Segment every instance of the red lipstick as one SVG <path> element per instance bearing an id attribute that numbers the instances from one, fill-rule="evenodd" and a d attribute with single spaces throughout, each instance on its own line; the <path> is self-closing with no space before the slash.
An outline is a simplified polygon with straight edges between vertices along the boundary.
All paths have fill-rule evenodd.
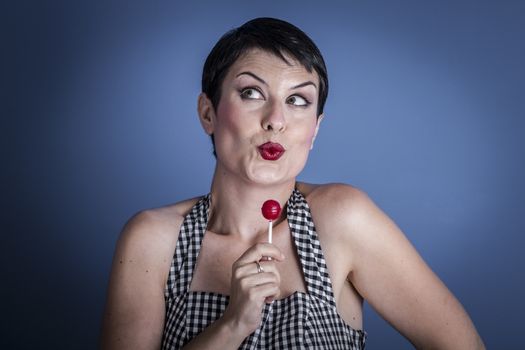
<path id="1" fill-rule="evenodd" d="M 278 144 L 280 143 L 267 142 L 259 146 L 258 149 L 263 159 L 268 160 L 274 161 L 277 160 L 284 154 L 285 150 L 282 145 Z"/>

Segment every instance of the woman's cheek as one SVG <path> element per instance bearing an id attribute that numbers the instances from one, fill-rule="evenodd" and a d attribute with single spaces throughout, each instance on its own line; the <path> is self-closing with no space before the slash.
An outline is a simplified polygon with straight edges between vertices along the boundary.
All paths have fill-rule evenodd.
<path id="1" fill-rule="evenodd" d="M 317 124 L 314 124 L 314 126 L 309 128 L 308 136 L 307 137 L 305 143 L 309 148 L 312 146 L 315 138 L 316 132 L 316 128 Z"/>
<path id="2" fill-rule="evenodd" d="M 217 112 L 217 121 L 219 128 L 223 131 L 232 131 L 236 132 L 242 129 L 239 122 L 240 117 L 238 109 L 231 103 L 226 102 L 219 105 Z"/>

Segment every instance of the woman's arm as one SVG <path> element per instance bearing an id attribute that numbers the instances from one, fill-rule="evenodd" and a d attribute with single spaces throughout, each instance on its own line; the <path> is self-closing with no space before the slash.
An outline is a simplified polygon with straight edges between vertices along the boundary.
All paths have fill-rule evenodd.
<path id="1" fill-rule="evenodd" d="M 182 217 L 172 216 L 167 220 L 160 209 L 142 212 L 133 217 L 125 226 L 118 241 L 113 261 L 102 328 L 101 341 L 101 349 L 160 349 L 162 339 L 165 313 L 164 289 L 175 246 Z"/>
<path id="2" fill-rule="evenodd" d="M 341 238 L 351 256 L 350 272 L 348 278 L 356 289 L 379 314 L 401 333 L 418 349 L 484 349 L 484 345 L 468 315 L 458 301 L 422 259 L 397 226 L 362 192 L 349 186 L 338 185 L 331 202 L 339 205 L 337 222 L 343 234 Z"/>

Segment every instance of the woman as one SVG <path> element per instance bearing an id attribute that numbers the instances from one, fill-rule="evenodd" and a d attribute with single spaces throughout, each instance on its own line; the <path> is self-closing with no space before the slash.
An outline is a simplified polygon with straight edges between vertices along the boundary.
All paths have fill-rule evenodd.
<path id="1" fill-rule="evenodd" d="M 299 29 L 284 21 L 261 17 L 223 35 L 207 58 L 203 73 L 203 90 L 198 100 L 198 112 L 204 131 L 212 137 L 216 166 L 209 195 L 184 201 L 173 205 L 139 213 L 127 223 L 117 244 L 110 282 L 102 336 L 103 347 L 108 349 L 153 348 L 217 349 L 258 348 L 360 349 L 364 347 L 365 335 L 362 329 L 362 302 L 364 298 L 390 323 L 418 348 L 459 349 L 480 349 L 484 347 L 471 321 L 460 304 L 424 262 L 394 223 L 361 191 L 351 186 L 339 184 L 316 185 L 297 182 L 296 178 L 304 166 L 322 120 L 328 85 L 324 61 L 315 44 Z M 273 228 L 273 242 L 269 244 L 267 236 L 268 224 L 261 214 L 261 206 L 268 198 L 278 201 L 283 209 Z"/>

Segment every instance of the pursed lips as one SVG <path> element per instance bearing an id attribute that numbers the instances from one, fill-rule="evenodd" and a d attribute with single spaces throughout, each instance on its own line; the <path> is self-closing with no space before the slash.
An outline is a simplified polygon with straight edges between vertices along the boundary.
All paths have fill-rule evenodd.
<path id="1" fill-rule="evenodd" d="M 263 159 L 268 160 L 274 161 L 279 159 L 285 152 L 284 148 L 281 144 L 272 142 L 267 142 L 257 147 Z"/>

